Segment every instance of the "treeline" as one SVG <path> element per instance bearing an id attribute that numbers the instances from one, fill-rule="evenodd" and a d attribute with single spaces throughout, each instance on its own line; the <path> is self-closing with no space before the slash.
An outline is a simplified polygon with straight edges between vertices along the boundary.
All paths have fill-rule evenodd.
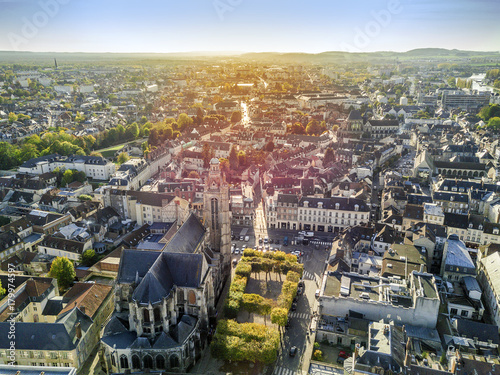
<path id="1" fill-rule="evenodd" d="M 314 119 L 309 122 L 305 127 L 301 122 L 296 122 L 293 124 L 287 126 L 287 132 L 291 134 L 296 134 L 317 135 L 321 135 L 326 129 L 326 122 L 322 121 L 320 122 Z"/>
<path id="2" fill-rule="evenodd" d="M 89 155 L 94 150 L 112 146 L 144 137 L 149 137 L 148 142 L 150 146 L 156 146 L 166 139 L 174 139 L 180 135 L 182 131 L 193 124 L 193 119 L 183 112 L 177 119 L 168 119 L 164 122 L 153 124 L 144 117 L 138 123 L 134 122 L 126 126 L 119 124 L 114 128 L 100 132 L 94 137 L 93 135 L 77 136 L 67 133 L 65 128 L 52 129 L 39 135 L 31 135 L 16 145 L 5 142 L 0 142 L 0 169 L 10 169 L 18 166 L 30 159 L 56 153 L 63 156 L 78 155 Z M 149 151 L 147 144 L 143 151 Z"/>
<path id="3" fill-rule="evenodd" d="M 486 74 L 486 79 L 487 79 L 493 82 L 493 86 L 496 88 L 500 89 L 500 69 L 491 69 L 493 70 L 489 70 Z"/>

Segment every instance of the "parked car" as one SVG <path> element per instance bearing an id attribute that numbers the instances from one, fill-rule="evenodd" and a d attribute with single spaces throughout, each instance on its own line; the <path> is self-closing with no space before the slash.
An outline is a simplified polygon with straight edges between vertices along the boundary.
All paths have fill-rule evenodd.
<path id="1" fill-rule="evenodd" d="M 271 239 L 269 239 L 269 243 L 272 244 L 274 243 L 274 241 L 271 237 Z"/>
<path id="2" fill-rule="evenodd" d="M 301 279 L 298 283 L 298 287 L 301 288 L 305 287 L 304 286 L 304 281 L 302 280 Z"/>
<path id="3" fill-rule="evenodd" d="M 297 347 L 295 346 L 293 346 L 290 348 L 289 355 L 292 357 L 296 356 L 296 355 L 298 351 Z"/>
<path id="4" fill-rule="evenodd" d="M 292 311 L 296 311 L 297 307 L 297 303 L 295 302 L 293 303 L 292 304 L 291 309 Z"/>
<path id="5" fill-rule="evenodd" d="M 320 289 L 317 289 L 315 293 L 315 297 L 318 298 L 320 295 Z"/>
<path id="6" fill-rule="evenodd" d="M 350 357 L 350 355 L 344 351 L 340 351 L 338 355 L 338 356 L 346 359 Z"/>

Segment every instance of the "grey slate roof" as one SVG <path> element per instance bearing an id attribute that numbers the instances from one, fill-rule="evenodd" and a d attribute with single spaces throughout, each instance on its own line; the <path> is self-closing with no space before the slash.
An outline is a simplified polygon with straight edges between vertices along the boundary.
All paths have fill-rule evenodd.
<path id="1" fill-rule="evenodd" d="M 190 287 L 195 288 L 199 286 L 202 280 L 203 254 L 195 254 L 173 253 L 162 252 L 133 293 L 132 298 L 141 303 L 157 302 L 169 295 L 170 292 L 174 285 L 182 287 Z"/>
<path id="2" fill-rule="evenodd" d="M 175 234 L 164 249 L 164 252 L 175 253 L 193 253 L 197 248 L 199 243 L 203 238 L 206 231 L 204 227 L 196 216 L 192 212 L 188 218 Z"/>
<path id="3" fill-rule="evenodd" d="M 19 322 L 15 324 L 16 330 L 16 350 L 57 350 L 70 351 L 75 349 L 75 345 L 67 331 L 64 324 L 58 323 L 35 323 Z M 10 346 L 10 341 L 8 338 L 8 334 L 10 327 L 10 323 L 6 322 L 0 322 L 0 349 L 8 349 Z"/>
<path id="4" fill-rule="evenodd" d="M 156 251 L 138 250 L 132 250 L 126 249 L 122 251 L 119 269 L 117 279 L 117 283 L 134 283 L 137 274 L 141 278 L 143 278 L 160 255 L 160 253 Z"/>
<path id="5" fill-rule="evenodd" d="M 460 240 L 451 238 L 456 235 L 452 235 L 448 240 L 448 250 L 446 255 L 445 264 L 448 266 L 464 267 L 467 268 L 475 269 L 475 266 L 467 249 L 464 243 Z"/>

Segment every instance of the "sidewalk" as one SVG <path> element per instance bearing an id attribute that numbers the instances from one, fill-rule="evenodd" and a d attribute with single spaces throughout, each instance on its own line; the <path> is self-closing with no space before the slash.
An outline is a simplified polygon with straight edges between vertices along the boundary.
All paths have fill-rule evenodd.
<path id="1" fill-rule="evenodd" d="M 313 316 L 310 327 L 309 331 L 309 335 L 306 335 L 305 346 L 302 352 L 301 366 L 300 370 L 303 375 L 309 374 L 309 370 L 314 347 L 315 340 L 316 338 L 317 316 Z M 317 299 L 314 304 L 313 312 L 316 312 L 318 305 Z"/>

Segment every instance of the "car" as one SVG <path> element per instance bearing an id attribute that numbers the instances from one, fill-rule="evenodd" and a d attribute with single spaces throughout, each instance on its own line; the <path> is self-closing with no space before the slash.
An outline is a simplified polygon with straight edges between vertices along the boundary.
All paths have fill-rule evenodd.
<path id="1" fill-rule="evenodd" d="M 241 235 L 239 238 L 240 241 L 243 241 L 244 240 L 244 236 Z"/>
<path id="2" fill-rule="evenodd" d="M 292 311 L 296 311 L 297 307 L 297 303 L 295 302 L 293 302 L 291 308 Z"/>
<path id="3" fill-rule="evenodd" d="M 318 298 L 320 295 L 320 289 L 317 289 L 315 293 L 315 297 Z"/>
<path id="4" fill-rule="evenodd" d="M 301 279 L 298 283 L 298 287 L 301 288 L 305 287 L 304 286 L 304 281 L 302 280 Z"/>
<path id="5" fill-rule="evenodd" d="M 274 241 L 271 237 L 271 239 L 269 239 L 269 243 L 272 244 L 274 243 Z"/>
<path id="6" fill-rule="evenodd" d="M 262 244 L 263 243 L 263 239 L 261 238 L 259 238 L 259 244 Z"/>
<path id="7" fill-rule="evenodd" d="M 238 264 L 238 260 L 237 259 L 233 259 L 233 261 L 232 262 L 234 267 Z"/>
<path id="8" fill-rule="evenodd" d="M 298 352 L 298 348 L 296 346 L 292 346 L 290 349 L 289 354 L 289 356 L 293 357 L 296 356 L 297 352 Z"/>
<path id="9" fill-rule="evenodd" d="M 264 239 L 264 244 L 268 244 L 269 240 L 267 237 L 265 238 Z"/>
<path id="10" fill-rule="evenodd" d="M 280 244 L 280 240 L 278 239 L 276 239 L 275 242 L 275 244 Z"/>
<path id="11" fill-rule="evenodd" d="M 235 248 L 234 253 L 235 254 L 240 254 L 240 249 L 239 248 Z"/>
<path id="12" fill-rule="evenodd" d="M 297 295 L 302 295 L 303 293 L 303 288 L 299 287 L 297 289 Z"/>
<path id="13" fill-rule="evenodd" d="M 338 356 L 346 359 L 350 357 L 350 355 L 344 351 L 340 351 L 338 355 Z"/>
<path id="14" fill-rule="evenodd" d="M 231 240 L 235 240 L 236 236 L 235 238 L 235 235 L 231 235 Z"/>
<path id="15" fill-rule="evenodd" d="M 297 297 L 294 297 L 293 299 L 293 303 L 297 303 L 298 301 Z"/>
<path id="16" fill-rule="evenodd" d="M 250 237 L 249 236 L 245 236 L 244 240 L 246 241 L 244 242 L 248 242 L 250 239 Z"/>

